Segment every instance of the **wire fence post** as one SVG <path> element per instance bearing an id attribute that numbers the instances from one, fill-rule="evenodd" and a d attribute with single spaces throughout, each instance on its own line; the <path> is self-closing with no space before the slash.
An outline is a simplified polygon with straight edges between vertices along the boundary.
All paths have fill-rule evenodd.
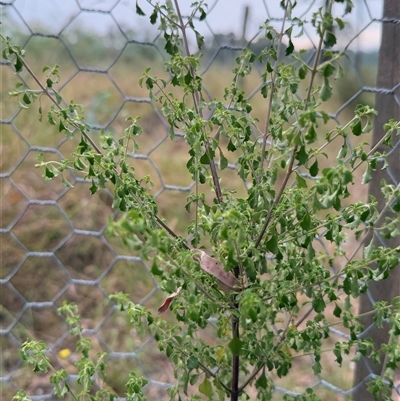
<path id="1" fill-rule="evenodd" d="M 399 22 L 400 16 L 400 8 L 397 0 L 385 0 L 384 4 L 383 19 L 387 21 L 382 25 L 382 35 L 378 66 L 377 81 L 377 86 L 389 90 L 389 94 L 377 93 L 375 108 L 378 112 L 378 116 L 374 119 L 372 146 L 379 142 L 385 132 L 382 126 L 391 119 L 400 120 L 400 26 Z M 377 199 L 380 211 L 385 205 L 385 200 L 380 188 L 382 179 L 396 187 L 400 186 L 400 146 L 399 135 L 392 138 L 393 149 L 388 159 L 388 167 L 385 171 L 378 168 L 373 173 L 369 188 L 369 195 Z M 359 309 L 360 315 L 372 309 L 374 302 L 385 301 L 390 304 L 392 299 L 400 295 L 400 265 L 392 272 L 390 280 L 382 282 L 369 282 L 369 291 L 361 296 Z M 373 401 L 373 397 L 367 390 L 367 380 L 375 375 L 380 375 L 384 366 L 384 355 L 381 355 L 381 364 L 374 364 L 371 359 L 363 358 L 356 364 L 354 383 L 354 401 Z M 374 325 L 373 316 L 369 315 L 361 319 L 365 329 L 363 337 L 369 337 L 373 340 L 376 350 L 380 348 L 381 344 L 389 342 L 390 337 L 387 323 L 380 329 Z M 400 237 L 388 238 L 384 240 L 376 229 L 373 234 L 376 247 L 384 245 L 393 248 L 400 246 Z M 381 146 L 380 151 L 388 151 L 387 146 Z M 391 218 L 388 212 L 384 218 Z"/>

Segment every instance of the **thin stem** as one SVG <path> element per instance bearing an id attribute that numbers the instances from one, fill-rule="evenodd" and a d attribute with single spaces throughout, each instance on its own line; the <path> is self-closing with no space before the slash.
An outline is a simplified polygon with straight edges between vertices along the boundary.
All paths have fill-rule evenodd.
<path id="1" fill-rule="evenodd" d="M 272 106 L 273 99 L 273 95 L 275 90 L 275 83 L 277 72 L 278 62 L 282 41 L 287 14 L 287 2 L 286 5 L 282 23 L 277 49 L 277 56 L 271 78 L 271 92 L 268 107 L 266 119 L 264 127 L 263 143 L 262 147 L 260 168 L 262 173 L 263 169 L 265 157 L 267 140 L 269 133 L 269 124 Z"/>
<path id="2" fill-rule="evenodd" d="M 350 260 L 349 260 L 338 273 L 335 274 L 326 279 L 321 280 L 309 285 L 306 285 L 298 287 L 292 290 L 287 290 L 287 293 L 291 293 L 290 294 L 299 292 L 305 290 L 309 288 L 315 287 L 327 281 L 333 280 L 339 278 L 343 275 L 343 271 L 350 262 Z M 365 263 L 357 267 L 358 270 L 367 266 L 370 264 L 378 262 L 381 258 L 379 255 L 377 258 L 370 260 L 366 260 Z M 273 295 L 262 298 L 263 301 L 268 301 L 274 299 L 275 295 L 274 297 Z M 393 253 L 398 253 L 397 248 L 394 248 L 388 252 L 388 256 L 389 255 Z"/>
<path id="3" fill-rule="evenodd" d="M 161 8 L 158 8 L 158 12 L 172 25 L 177 26 L 175 27 L 179 28 L 179 24 L 178 24 L 170 18 L 169 17 L 169 16 L 162 11 Z M 156 7 L 152 2 L 151 0 L 147 0 L 148 3 L 154 8 Z"/>
<path id="4" fill-rule="evenodd" d="M 304 322 L 304 321 L 312 312 L 314 310 L 312 306 L 296 323 L 295 326 L 298 327 Z"/>
<path id="5" fill-rule="evenodd" d="M 279 202 L 290 176 L 293 171 L 293 167 L 296 153 L 299 145 L 295 145 L 293 149 L 291 160 L 283 181 L 281 186 L 271 208 L 269 209 L 268 214 L 266 220 L 263 225 L 260 233 L 256 241 L 255 246 L 257 249 L 266 231 L 272 217 L 273 211 Z M 323 40 L 326 31 L 323 31 L 318 46 L 312 70 L 306 98 L 305 101 L 304 108 L 306 109 L 309 101 L 311 97 L 311 93 L 314 80 L 317 72 L 319 60 L 322 48 Z"/>
<path id="6" fill-rule="evenodd" d="M 389 130 L 376 144 L 367 154 L 366 156 L 367 158 L 372 154 L 373 154 L 378 147 L 386 140 L 388 136 L 392 134 L 392 130 Z M 353 173 L 364 161 L 365 160 L 361 160 L 352 170 Z"/>
<path id="7" fill-rule="evenodd" d="M 271 208 L 270 209 L 266 220 L 256 241 L 255 247 L 257 248 L 261 241 L 263 237 L 271 219 L 273 209 L 275 208 L 279 201 L 287 184 L 289 178 L 293 170 L 294 161 L 298 146 L 296 145 L 293 150 L 290 164 L 285 176 L 282 184 Z M 306 108 L 310 99 L 314 80 L 317 72 L 318 64 L 322 48 L 323 39 L 325 32 L 323 32 L 320 39 L 317 50 L 312 70 L 306 98 L 304 107 Z M 263 152 L 262 157 L 264 154 L 266 143 L 266 137 L 263 143 Z M 286 15 L 286 9 L 285 11 L 285 17 Z M 271 84 L 273 85 L 273 81 Z M 264 131 L 264 135 L 266 134 Z"/>
<path id="8" fill-rule="evenodd" d="M 56 107 L 60 110 L 62 110 L 61 106 L 60 106 L 47 89 L 40 81 L 34 73 L 30 68 L 29 66 L 21 56 L 17 55 L 18 59 L 22 62 L 27 71 L 32 77 L 35 81 L 40 87 L 42 91 L 46 94 Z M 99 147 L 96 144 L 89 135 L 80 129 L 79 126 L 72 122 L 71 123 L 72 125 L 82 133 L 82 134 L 96 151 L 97 152 L 103 156 L 103 154 Z"/>
<path id="9" fill-rule="evenodd" d="M 217 374 L 212 371 L 206 366 L 197 358 L 200 367 L 203 371 L 205 373 L 213 378 L 218 380 L 222 387 L 230 394 L 231 390 L 226 384 L 221 381 Z M 183 349 L 181 347 L 174 337 L 170 336 L 169 335 L 169 339 L 174 343 L 174 348 L 176 349 L 182 354 L 188 358 L 190 355 Z M 163 328 L 158 325 L 156 325 L 157 329 L 161 331 L 165 334 L 168 335 L 168 334 Z"/>
<path id="10" fill-rule="evenodd" d="M 264 366 L 263 364 L 262 366 L 256 367 L 253 371 L 240 387 L 239 392 L 243 391 L 243 390 L 255 377 L 263 368 Z M 304 316 L 294 325 L 298 327 L 311 312 L 313 310 L 312 307 L 310 311 L 309 309 Z M 321 326 L 321 328 L 325 328 L 334 326 L 343 323 L 343 321 L 336 321 L 338 322 L 334 322 L 327 325 Z M 376 310 L 372 310 L 365 313 L 361 314 L 357 316 L 358 318 L 373 314 L 377 312 Z M 309 354 L 310 353 L 306 353 L 297 356 L 293 356 L 293 358 L 298 357 L 300 357 L 308 355 L 313 355 L 313 353 Z M 382 308 L 383 309 L 392 309 L 393 307 L 392 305 L 388 305 Z M 330 349 L 326 349 L 325 352 L 330 351 L 332 351 L 334 348 Z M 278 345 L 285 339 L 283 338 L 278 344 Z"/>
<path id="11" fill-rule="evenodd" d="M 187 37 L 186 32 L 186 25 L 185 25 L 181 14 L 179 5 L 178 0 L 174 0 L 176 11 L 179 21 L 179 27 L 182 33 L 183 41 L 185 49 L 186 57 L 191 55 L 190 51 Z M 214 187 L 218 202 L 221 203 L 223 198 L 218 175 L 213 158 L 210 157 L 210 161 L 209 165 L 213 181 Z M 200 108 L 200 95 L 197 90 L 193 92 L 193 99 L 196 112 L 201 117 L 203 117 L 202 112 Z M 209 156 L 210 156 L 209 148 L 210 146 L 206 138 L 204 144 L 204 145 Z M 189 65 L 190 72 L 193 78 L 196 76 L 195 71 L 192 65 Z"/>
<path id="12" fill-rule="evenodd" d="M 354 258 L 366 239 L 370 234 L 373 229 L 372 225 L 366 229 L 366 231 L 348 260 L 345 266 L 343 267 L 346 267 L 348 263 L 350 263 L 353 258 Z M 374 225 L 377 225 L 385 215 L 387 210 L 390 206 L 390 204 L 395 197 L 395 195 L 392 195 L 390 199 L 388 200 L 378 216 L 377 220 L 375 221 Z M 396 192 L 399 188 L 400 190 L 400 183 L 399 183 L 396 188 L 394 192 Z"/>
<path id="13" fill-rule="evenodd" d="M 310 100 L 311 96 L 311 92 L 313 87 L 313 83 L 317 72 L 318 64 L 322 49 L 323 39 L 325 32 L 326 31 L 324 31 L 321 36 L 318 46 L 314 61 L 313 67 L 311 71 L 310 81 L 309 84 L 306 98 L 305 103 L 305 108 L 307 108 L 309 100 Z"/>
<path id="14" fill-rule="evenodd" d="M 61 106 L 60 106 L 47 89 L 41 82 L 25 61 L 21 56 L 17 55 L 17 56 L 28 72 L 41 89 L 58 109 L 62 110 Z M 87 133 L 82 130 L 79 126 L 72 121 L 71 124 L 73 126 L 81 133 L 90 144 L 95 151 L 99 154 L 104 157 L 104 155 L 101 150 Z M 160 226 L 168 232 L 173 238 L 179 239 L 180 237 L 166 224 L 162 220 L 158 215 L 155 214 L 151 216 L 156 222 Z M 143 205 L 143 201 L 134 194 L 135 199 L 141 204 Z M 189 250 L 191 249 L 189 245 L 183 242 L 184 247 Z M 114 170 L 118 175 L 118 172 L 115 168 Z"/>
<path id="15" fill-rule="evenodd" d="M 239 355 L 232 355 L 232 371 L 231 394 L 231 401 L 238 401 L 240 392 L 239 387 L 239 379 L 240 363 L 240 359 Z M 234 338 L 239 338 L 239 318 L 233 314 L 232 317 L 232 333 Z M 234 295 L 234 302 L 233 302 L 235 310 L 239 310 L 239 304 L 237 301 L 236 297 L 238 296 Z M 235 267 L 234 272 L 235 277 L 239 279 L 240 271 L 239 267 Z"/>
<path id="16" fill-rule="evenodd" d="M 208 298 L 217 305 L 221 311 L 223 311 L 229 308 L 225 305 L 222 305 L 219 301 L 212 296 L 209 291 L 206 290 L 199 282 L 195 280 L 191 274 L 183 268 L 181 270 L 183 274 L 187 278 L 189 282 L 191 282 L 195 283 L 196 287 Z M 177 264 L 175 260 L 171 257 L 167 255 L 166 255 L 169 259 L 171 264 L 177 266 Z"/>
<path id="17" fill-rule="evenodd" d="M 296 145 L 293 150 L 291 160 L 283 181 L 278 193 L 273 203 L 268 212 L 268 214 L 255 244 L 256 249 L 259 245 L 265 233 L 270 221 L 272 217 L 272 214 L 276 206 L 279 202 L 292 172 L 293 167 L 295 158 L 295 154 L 297 150 L 297 145 Z"/>

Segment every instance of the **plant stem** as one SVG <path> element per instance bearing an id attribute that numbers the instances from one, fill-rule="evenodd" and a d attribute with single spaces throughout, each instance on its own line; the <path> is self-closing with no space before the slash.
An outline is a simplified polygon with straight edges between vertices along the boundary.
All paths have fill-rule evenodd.
<path id="1" fill-rule="evenodd" d="M 204 139 L 204 144 L 206 151 L 209 156 L 210 160 L 209 166 L 211 171 L 214 187 L 218 202 L 221 203 L 222 201 L 222 193 L 217 172 L 213 158 L 210 157 L 209 146 L 208 140 Z M 186 33 L 186 26 L 183 21 L 178 2 L 178 0 L 174 0 L 176 11 L 179 21 L 179 26 L 182 33 L 186 56 L 190 56 L 190 53 L 188 41 Z M 193 99 L 196 112 L 200 117 L 203 117 L 202 112 L 200 108 L 200 95 L 197 90 L 193 92 Z M 189 65 L 190 73 L 194 79 L 196 74 L 192 65 Z"/>
<path id="2" fill-rule="evenodd" d="M 17 55 L 17 56 L 29 74 L 35 81 L 41 89 L 58 109 L 62 110 L 61 106 L 57 102 L 52 95 L 47 89 L 41 82 L 25 61 L 21 56 Z M 80 127 L 73 122 L 70 124 L 75 127 L 85 138 L 90 144 L 95 151 L 102 156 L 105 156 L 101 150 L 87 133 L 83 131 Z M 162 220 L 158 215 L 153 215 L 155 222 L 165 230 L 171 236 L 179 240 L 179 236 L 165 223 Z M 183 242 L 183 246 L 188 250 L 192 249 L 187 243 Z M 138 202 L 142 203 L 141 199 L 138 198 L 134 195 Z M 118 172 L 115 168 L 116 173 L 118 174 Z"/>
<path id="3" fill-rule="evenodd" d="M 256 249 L 259 245 L 265 233 L 270 221 L 272 217 L 272 213 L 276 206 L 279 202 L 292 172 L 295 158 L 295 154 L 297 150 L 297 145 L 296 145 L 293 150 L 291 160 L 283 181 L 278 193 L 273 203 L 268 212 L 268 214 L 255 244 Z"/>
<path id="4" fill-rule="evenodd" d="M 295 145 L 293 149 L 291 160 L 283 181 L 278 193 L 271 207 L 268 212 L 267 218 L 263 225 L 260 233 L 256 241 L 255 245 L 256 249 L 259 245 L 264 235 L 272 217 L 272 213 L 275 208 L 279 202 L 290 176 L 294 169 L 293 167 L 296 153 L 299 145 Z M 318 65 L 324 39 L 325 31 L 323 31 L 318 45 L 312 70 L 306 98 L 305 101 L 304 108 L 306 109 L 311 96 L 312 87 L 313 85 L 314 79 L 317 73 Z M 264 140 L 263 147 L 264 149 L 265 142 Z"/>
<path id="5" fill-rule="evenodd" d="M 282 41 L 286 19 L 287 13 L 287 3 L 286 5 L 282 23 L 277 49 L 277 56 L 271 78 L 271 90 L 268 107 L 266 119 L 264 127 L 263 143 L 262 148 L 261 155 L 260 170 L 262 173 L 265 159 L 266 145 L 269 132 L 269 124 L 272 106 L 273 96 L 275 88 L 275 83 L 277 72 L 278 62 Z"/>
<path id="6" fill-rule="evenodd" d="M 366 156 L 367 158 L 375 152 L 379 147 L 387 138 L 390 134 L 391 135 L 393 130 L 389 130 L 376 144 L 375 146 L 371 148 L 371 149 L 367 154 Z M 354 172 L 363 162 L 364 164 L 364 160 L 361 160 L 353 167 L 352 172 Z"/>
<path id="7" fill-rule="evenodd" d="M 238 401 L 239 393 L 240 393 L 239 388 L 239 377 L 240 359 L 239 355 L 233 355 L 232 360 L 232 371 L 231 394 L 231 401 Z M 236 315 L 232 315 L 232 331 L 233 337 L 239 338 L 239 319 Z M 240 271 L 238 266 L 234 270 L 235 278 L 239 278 Z M 235 309 L 239 310 L 239 304 L 235 298 L 233 303 Z M 236 295 L 233 296 L 236 298 Z"/>

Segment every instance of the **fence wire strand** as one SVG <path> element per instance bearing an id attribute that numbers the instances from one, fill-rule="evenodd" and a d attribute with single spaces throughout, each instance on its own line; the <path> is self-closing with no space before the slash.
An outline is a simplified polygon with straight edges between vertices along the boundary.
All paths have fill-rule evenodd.
<path id="1" fill-rule="evenodd" d="M 164 399 L 167 389 L 173 382 L 172 367 L 160 355 L 152 338 L 142 338 L 138 333 L 118 328 L 126 326 L 123 316 L 109 299 L 110 292 L 127 289 L 121 282 L 134 271 L 133 285 L 129 289 L 136 302 L 152 307 L 160 301 L 160 292 L 148 266 L 138 255 L 127 255 L 107 233 L 107 216 L 112 214 L 112 193 L 106 188 L 94 199 L 64 187 L 56 182 L 43 182 L 40 172 L 32 171 L 38 153 L 61 159 L 72 149 L 69 141 L 53 134 L 37 140 L 41 127 L 36 123 L 34 114 L 25 115 L 12 100 L 6 101 L 7 91 L 12 90 L 12 69 L 7 61 L 1 60 L 3 87 L 3 101 L 0 118 L 3 150 L 0 175 L 2 203 L 1 234 L 2 270 L 0 278 L 0 335 L 2 358 L 0 369 L 0 391 L 8 398 L 20 388 L 26 389 L 33 400 L 53 400 L 51 389 L 43 380 L 35 381 L 17 354 L 22 342 L 28 338 L 44 339 L 50 346 L 49 352 L 56 365 L 67 368 L 71 384 L 77 379 L 71 338 L 64 321 L 57 314 L 57 309 L 65 299 L 76 302 L 82 311 L 84 334 L 92 339 L 98 349 L 108 353 L 108 365 L 119 372 L 137 370 L 149 380 L 147 391 L 148 399 Z M 142 41 L 131 37 L 132 33 L 121 20 L 121 13 L 127 10 L 134 15 L 135 1 L 117 0 L 94 1 L 70 0 L 56 3 L 54 25 L 40 19 L 39 13 L 32 16 L 26 14 L 24 0 L 0 1 L 4 35 L 17 33 L 18 45 L 28 50 L 28 63 L 40 41 L 50 46 L 69 63 L 68 76 L 63 76 L 59 87 L 61 96 L 74 98 L 75 85 L 85 85 L 84 95 L 93 95 L 90 100 L 82 99 L 87 105 L 86 110 L 93 137 L 97 140 L 102 129 L 118 130 L 121 118 L 127 118 L 127 112 L 136 109 L 147 112 L 143 122 L 145 134 L 151 139 L 143 142 L 144 149 L 131 156 L 156 182 L 155 194 L 161 204 L 166 194 L 182 201 L 193 188 L 194 183 L 177 170 L 173 181 L 164 171 L 172 162 L 160 161 L 169 148 L 165 148 L 168 126 L 159 109 L 147 95 L 135 92 L 130 85 L 139 78 L 144 68 L 132 65 L 132 71 L 124 70 L 121 64 L 124 57 L 137 61 L 136 52 L 129 53 L 133 45 L 135 52 L 145 49 L 154 56 L 154 67 L 161 68 L 165 58 L 158 33 Z M 362 8 L 367 16 L 342 46 L 357 83 L 347 99 L 329 116 L 337 125 L 343 125 L 345 111 L 365 94 L 394 96 L 400 107 L 399 83 L 392 88 L 380 88 L 366 83 L 361 71 L 364 65 L 350 49 L 373 24 L 400 24 L 398 19 L 376 18 L 372 0 L 356 1 L 355 14 Z M 258 30 L 245 44 L 231 36 L 218 34 L 218 27 L 206 18 L 205 24 L 215 45 L 200 71 L 204 77 L 229 54 L 229 67 L 233 67 L 235 55 L 259 36 Z M 93 28 L 106 20 L 115 28 L 110 39 L 94 29 L 99 41 L 109 42 L 102 50 L 104 58 L 91 55 L 93 63 L 87 63 L 87 55 L 92 51 L 90 47 L 83 52 L 76 47 L 78 21 L 88 21 L 88 14 Z M 325 376 L 317 375 L 307 386 L 312 388 L 323 387 L 338 401 L 353 394 L 354 387 L 341 388 Z M 263 0 L 258 9 L 250 8 L 252 14 L 262 13 L 266 19 L 282 23 L 281 19 L 274 15 L 267 1 Z M 82 175 L 70 173 L 70 179 L 80 193 L 88 192 L 89 185 Z M 296 396 L 299 391 L 276 384 L 275 393 Z M 303 16 L 309 15 L 321 2 L 308 0 Z M 309 48 L 316 49 L 310 28 L 306 26 L 303 37 L 308 38 Z M 330 332 L 338 338 L 349 339 L 348 334 L 332 327 Z M 31 88 L 36 89 L 26 73 L 18 77 Z M 400 182 L 389 165 L 388 174 L 396 187 Z M 209 3 L 209 15 L 215 12 L 220 2 L 216 0 Z M 205 90 L 211 100 L 214 96 L 213 86 L 206 83 Z M 331 251 L 321 237 L 317 239 L 328 256 Z M 260 87 L 249 88 L 249 99 L 255 97 Z M 181 146 L 182 134 L 177 132 L 177 146 Z M 400 145 L 398 141 L 389 154 L 397 152 Z M 385 239 L 378 235 L 379 241 L 385 246 Z M 85 31 L 90 37 L 91 28 L 86 26 Z M 230 163 L 228 167 L 235 170 L 236 163 Z M 36 0 L 39 9 L 43 2 Z M 371 327 L 367 327 L 363 334 L 367 334 Z M 351 150 L 353 145 L 349 139 L 348 145 Z M 40 66 L 41 59 L 33 63 Z M 81 77 L 87 73 L 87 81 Z M 142 29 L 134 25 L 133 30 Z M 118 378 L 113 378 L 119 386 Z M 397 389 L 400 398 L 400 385 Z"/>

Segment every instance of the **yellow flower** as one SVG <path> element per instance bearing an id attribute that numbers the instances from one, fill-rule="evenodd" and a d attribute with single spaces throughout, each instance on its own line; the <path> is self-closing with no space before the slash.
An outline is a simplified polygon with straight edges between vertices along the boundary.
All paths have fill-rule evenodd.
<path id="1" fill-rule="evenodd" d="M 70 350 L 66 348 L 67 349 L 63 349 L 58 352 L 58 357 L 62 359 L 66 359 L 67 358 L 71 355 L 71 351 Z"/>

